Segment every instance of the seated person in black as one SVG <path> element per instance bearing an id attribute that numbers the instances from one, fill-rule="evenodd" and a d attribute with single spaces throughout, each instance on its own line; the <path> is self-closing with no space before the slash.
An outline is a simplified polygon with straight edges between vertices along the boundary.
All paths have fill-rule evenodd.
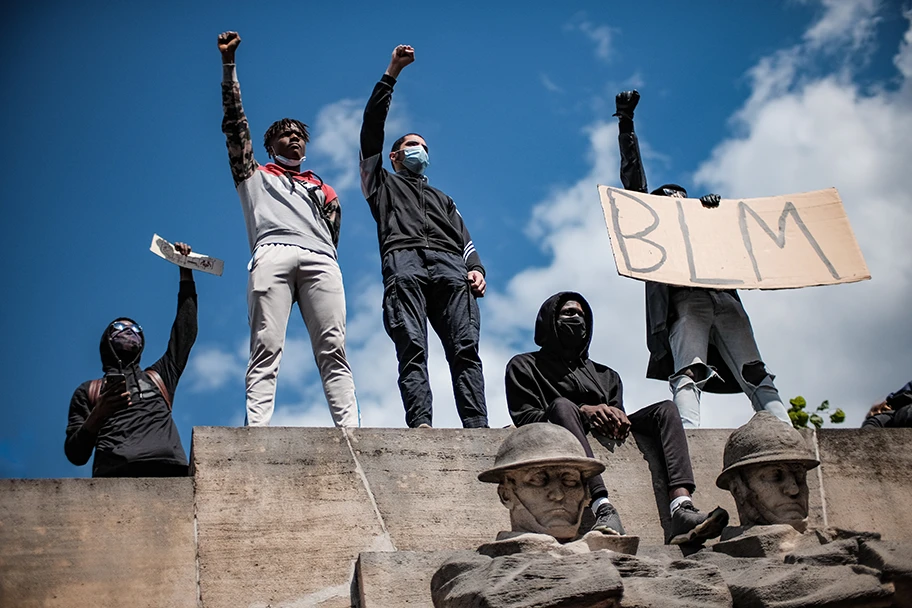
<path id="1" fill-rule="evenodd" d="M 888 395 L 885 400 L 873 406 L 862 424 L 862 428 L 907 428 L 912 427 L 912 380 L 897 391 Z"/>
<path id="2" fill-rule="evenodd" d="M 539 422 L 550 422 L 565 427 L 578 438 L 588 457 L 594 457 L 587 436 L 590 430 L 618 440 L 624 440 L 631 430 L 657 438 L 665 460 L 673 530 L 666 540 L 671 544 L 698 543 L 719 535 L 728 522 L 728 513 L 719 507 L 708 515 L 702 514 L 694 506 L 690 496 L 695 487 L 686 438 L 680 416 L 673 402 L 667 400 L 641 409 L 627 416 L 623 407 L 621 379 L 615 371 L 589 359 L 588 352 L 592 337 L 593 318 L 591 307 L 579 293 L 562 291 L 543 302 L 536 321 L 534 339 L 541 350 L 515 355 L 506 366 L 506 394 L 509 411 L 516 426 Z M 611 503 L 602 478 L 599 474 L 587 481 L 592 499 L 590 506 L 596 518 L 594 529 L 611 534 L 625 534 L 619 515 Z"/>
<path id="3" fill-rule="evenodd" d="M 140 358 L 145 344 L 141 327 L 132 319 L 120 317 L 107 326 L 101 338 L 100 351 L 104 379 L 84 382 L 76 390 L 71 400 L 64 447 L 67 458 L 78 467 L 87 463 L 94 449 L 93 477 L 156 477 L 187 476 L 188 463 L 171 411 L 172 398 L 197 335 L 197 300 L 192 271 L 181 267 L 177 311 L 166 353 L 146 370 L 140 369 Z M 177 242 L 174 248 L 182 255 L 190 254 L 191 246 Z"/>

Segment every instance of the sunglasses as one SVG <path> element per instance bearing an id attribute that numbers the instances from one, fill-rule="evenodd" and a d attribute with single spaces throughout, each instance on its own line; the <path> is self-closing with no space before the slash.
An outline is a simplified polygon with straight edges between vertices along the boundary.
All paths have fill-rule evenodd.
<path id="1" fill-rule="evenodd" d="M 133 331 L 135 334 L 140 335 L 142 334 L 142 328 L 137 324 L 131 323 L 127 323 L 118 321 L 111 324 L 112 332 L 120 332 L 128 329 Z"/>

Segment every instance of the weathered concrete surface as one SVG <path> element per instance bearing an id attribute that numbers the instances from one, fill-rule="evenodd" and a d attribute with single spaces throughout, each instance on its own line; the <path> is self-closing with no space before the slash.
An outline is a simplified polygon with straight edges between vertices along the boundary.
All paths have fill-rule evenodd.
<path id="1" fill-rule="evenodd" d="M 111 607 L 188 608 L 197 606 L 196 557 L 193 524 L 193 486 L 190 478 L 168 479 L 120 479 L 0 480 L 0 606 L 22 608 L 100 608 Z"/>
<path id="2" fill-rule="evenodd" d="M 432 577 L 438 568 L 447 560 L 458 555 L 475 555 L 474 551 L 427 551 L 369 552 L 361 553 L 357 561 L 356 573 L 359 608 L 433 608 L 430 587 Z"/>
<path id="3" fill-rule="evenodd" d="M 497 449 L 509 432 L 501 429 L 357 429 L 351 431 L 352 445 L 364 471 L 394 545 L 399 550 L 475 549 L 480 544 L 491 541 L 500 530 L 510 530 L 509 511 L 500 504 L 494 485 L 477 481 L 477 473 L 492 466 Z"/>
<path id="4" fill-rule="evenodd" d="M 879 531 L 884 539 L 912 541 L 912 439 L 912 429 L 893 429 L 861 430 L 824 429 L 817 432 L 817 437 L 829 526 L 865 531 Z"/>
<path id="5" fill-rule="evenodd" d="M 500 505 L 493 485 L 477 482 L 476 473 L 492 464 L 497 448 L 510 430 L 411 429 L 199 428 L 194 431 L 195 506 L 192 480 L 0 480 L 0 606 L 197 606 L 194 505 L 198 519 L 201 597 L 205 607 L 349 606 L 354 559 L 363 551 L 473 549 L 509 527 L 508 511 Z M 829 526 L 880 532 L 886 540 L 912 541 L 906 506 L 912 503 L 912 429 L 876 431 L 824 430 L 816 434 L 822 470 L 809 473 L 811 527 L 823 526 L 819 478 L 824 480 Z M 662 543 L 665 537 L 658 520 L 668 518 L 663 464 L 654 445 L 641 436 L 615 447 L 592 442 L 596 457 L 606 464 L 605 482 L 629 532 L 640 535 L 644 550 Z M 730 495 L 714 487 L 729 430 L 702 429 L 688 432 L 697 486 L 696 504 L 705 511 L 718 504 L 730 510 L 732 526 L 739 524 Z"/>
<path id="6" fill-rule="evenodd" d="M 350 605 L 350 583 L 356 557 L 360 552 L 392 549 L 342 430 L 329 428 L 240 428 L 196 427 L 193 436 L 192 460 L 195 471 L 201 596 L 205 608 L 304 606 L 337 607 Z"/>
<path id="7" fill-rule="evenodd" d="M 289 605 L 300 601 L 322 606 L 343 606 L 357 555 L 364 551 L 473 549 L 509 528 L 508 511 L 499 503 L 494 485 L 477 482 L 477 473 L 490 466 L 509 429 L 342 429 L 320 428 L 232 428 L 198 427 L 194 432 L 192 459 L 196 474 L 201 594 L 206 607 Z M 643 544 L 662 544 L 666 538 L 659 519 L 668 520 L 664 465 L 655 445 L 639 435 L 618 446 L 593 443 L 594 455 L 606 464 L 605 482 L 629 532 L 641 536 Z M 722 452 L 729 430 L 704 430 L 689 432 L 697 490 L 696 503 L 706 511 L 718 504 L 730 510 L 734 524 L 738 522 L 730 495 L 714 487 L 715 478 L 721 470 Z M 820 520 L 820 502 L 816 476 L 810 476 L 812 521 Z"/>

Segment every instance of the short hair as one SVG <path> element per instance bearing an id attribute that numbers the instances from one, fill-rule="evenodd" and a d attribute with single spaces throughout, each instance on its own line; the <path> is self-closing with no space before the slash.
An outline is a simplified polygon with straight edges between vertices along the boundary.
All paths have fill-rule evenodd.
<path id="1" fill-rule="evenodd" d="M 411 133 L 407 133 L 395 141 L 392 146 L 390 152 L 393 153 L 399 150 L 405 141 L 408 136 L 413 135 L 420 137 L 424 139 L 422 135 L 414 132 L 409 132 Z"/>
<path id="2" fill-rule="evenodd" d="M 309 143 L 309 135 L 308 126 L 300 121 L 290 118 L 284 118 L 273 123 L 266 131 L 264 135 L 264 146 L 268 154 L 272 155 L 271 141 L 284 131 L 288 129 L 292 129 L 300 132 L 305 143 Z"/>

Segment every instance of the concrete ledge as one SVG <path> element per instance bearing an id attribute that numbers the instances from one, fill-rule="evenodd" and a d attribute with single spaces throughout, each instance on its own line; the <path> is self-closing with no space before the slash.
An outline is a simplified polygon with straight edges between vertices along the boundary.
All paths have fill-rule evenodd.
<path id="1" fill-rule="evenodd" d="M 819 448 L 820 472 L 823 482 L 827 517 L 829 525 L 855 530 L 880 532 L 885 540 L 912 541 L 912 439 L 912 429 L 882 429 L 860 430 L 824 429 L 817 432 L 817 443 Z"/>
<path id="2" fill-rule="evenodd" d="M 362 551 L 393 550 L 343 431 L 330 428 L 242 428 L 198 427 L 194 429 L 191 459 L 195 470 L 201 598 L 206 608 L 293 606 L 348 607 L 351 602 L 350 584 L 356 557 Z"/>
<path id="3" fill-rule="evenodd" d="M 247 608 L 307 606 L 341 608 L 360 597 L 379 606 L 390 600 L 382 586 L 409 571 L 405 599 L 425 583 L 427 569 L 408 562 L 412 551 L 447 553 L 454 550 L 473 550 L 509 526 L 507 511 L 500 504 L 493 485 L 477 482 L 477 473 L 488 466 L 509 430 L 413 429 L 253 428 L 198 427 L 194 430 L 192 455 L 194 479 L 0 480 L 0 606 L 48 607 L 117 606 Z M 906 508 L 912 501 L 912 428 L 880 431 L 825 430 L 804 435 L 823 463 L 818 473 L 809 475 L 812 526 L 824 525 L 880 532 L 887 540 L 912 541 Z M 641 546 L 662 549 L 668 516 L 664 464 L 656 444 L 637 435 L 621 445 L 593 442 L 594 455 L 606 464 L 605 482 L 629 532 L 641 536 Z M 687 432 L 697 487 L 695 502 L 705 511 L 718 504 L 730 510 L 733 525 L 738 523 L 731 496 L 715 487 L 729 430 L 704 429 Z M 352 587 L 358 554 L 360 580 Z"/>
<path id="4" fill-rule="evenodd" d="M 139 607 L 158 608 L 189 608 L 198 606 L 193 510 L 193 486 L 190 478 L 167 479 L 124 479 L 0 480 L 0 605 L 19 608 L 48 607 L 73 608 Z"/>

